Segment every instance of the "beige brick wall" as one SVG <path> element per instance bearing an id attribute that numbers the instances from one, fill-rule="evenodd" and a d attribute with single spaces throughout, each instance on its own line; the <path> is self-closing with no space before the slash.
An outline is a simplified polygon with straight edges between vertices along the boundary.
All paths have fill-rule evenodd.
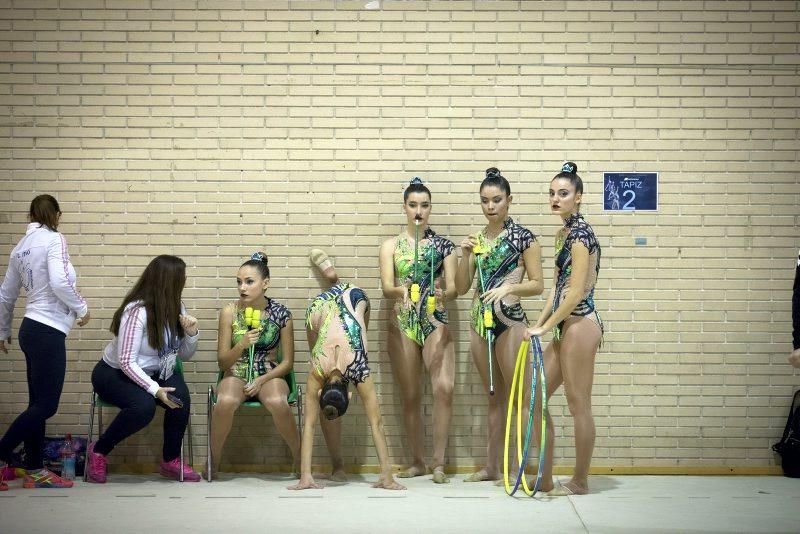
<path id="1" fill-rule="evenodd" d="M 433 227 L 456 242 L 483 223 L 476 190 L 486 166 L 500 166 L 514 187 L 513 217 L 542 237 L 547 273 L 557 221 L 546 208 L 547 183 L 565 158 L 577 161 L 586 184 L 585 211 L 603 246 L 603 264 L 596 298 L 608 329 L 597 361 L 594 400 L 597 428 L 595 466 L 655 468 L 741 467 L 768 468 L 776 463 L 769 445 L 779 438 L 797 374 L 784 362 L 790 349 L 790 290 L 798 239 L 798 57 L 800 2 L 681 2 L 383 1 L 381 10 L 364 10 L 364 2 L 121 0 L 5 0 L 0 6 L 0 252 L 4 259 L 24 231 L 27 205 L 36 192 L 56 194 L 65 213 L 62 228 L 95 320 L 70 334 L 67 381 L 59 410 L 47 432 L 86 431 L 91 371 L 109 337 L 107 326 L 121 297 L 153 255 L 174 252 L 190 265 L 185 299 L 200 320 L 204 335 L 197 356 L 186 368 L 194 402 L 195 446 L 205 447 L 205 390 L 215 377 L 216 310 L 235 295 L 233 280 L 238 264 L 255 249 L 266 248 L 274 270 L 271 296 L 287 304 L 295 315 L 299 376 L 304 381 L 309 357 L 301 324 L 305 305 L 321 289 L 305 256 L 310 246 L 331 247 L 342 276 L 362 284 L 373 300 L 375 320 L 370 335 L 370 359 L 378 385 L 393 460 L 406 461 L 398 397 L 385 353 L 387 307 L 378 290 L 378 244 L 401 229 L 401 191 L 410 176 L 423 175 L 434 193 Z M 458 343 L 457 383 L 449 462 L 464 469 L 484 461 L 485 401 L 468 352 L 467 298 L 454 304 L 453 326 Z M 602 171 L 659 171 L 661 207 L 657 213 L 603 214 L 601 205 Z M 225 454 L 229 463 L 287 464 L 287 453 L 268 416 L 239 414 Z M 0 360 L 0 429 L 26 405 L 25 364 L 17 346 Z M 348 463 L 377 464 L 360 402 L 343 423 Z M 153 462 L 160 449 L 160 426 L 155 424 L 115 451 L 112 464 Z M 558 465 L 572 465 L 572 433 L 562 393 L 551 402 L 558 426 Z M 542 297 L 523 302 L 531 316 L 541 310 Z M 634 246 L 635 237 L 647 237 L 647 246 Z"/>

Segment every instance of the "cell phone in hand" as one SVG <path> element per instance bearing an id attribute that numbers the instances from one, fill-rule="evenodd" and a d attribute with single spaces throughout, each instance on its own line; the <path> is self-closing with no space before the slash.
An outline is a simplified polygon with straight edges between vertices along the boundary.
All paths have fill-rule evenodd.
<path id="1" fill-rule="evenodd" d="M 178 408 L 182 408 L 184 404 L 182 400 L 176 396 L 171 393 L 167 393 L 167 399 L 169 400 L 178 406 Z"/>

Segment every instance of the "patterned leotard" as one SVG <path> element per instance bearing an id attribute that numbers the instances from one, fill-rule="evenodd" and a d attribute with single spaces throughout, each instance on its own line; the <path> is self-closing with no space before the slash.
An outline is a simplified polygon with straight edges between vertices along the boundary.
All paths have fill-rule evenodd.
<path id="1" fill-rule="evenodd" d="M 535 235 L 527 229 L 515 223 L 510 217 L 504 221 L 504 230 L 491 241 L 487 240 L 483 231 L 478 236 L 478 241 L 485 252 L 480 255 L 480 264 L 484 282 L 483 292 L 505 285 L 520 283 L 526 273 L 523 254 L 536 240 Z M 493 304 L 494 334 L 496 338 L 512 326 L 527 326 L 527 320 L 518 296 L 510 294 Z M 478 281 L 471 308 L 471 321 L 474 331 L 486 340 L 487 336 L 483 321 L 483 305 L 480 299 L 482 281 Z M 476 273 L 478 257 L 476 257 Z"/>
<path id="2" fill-rule="evenodd" d="M 595 308 L 593 294 L 600 268 L 601 249 L 591 226 L 587 223 L 579 212 L 567 218 L 557 237 L 555 252 L 555 263 L 558 273 L 552 311 L 554 312 L 570 290 L 570 285 L 572 266 L 571 248 L 574 243 L 579 242 L 586 247 L 589 253 L 589 268 L 585 288 L 576 288 L 582 292 L 583 298 L 571 313 L 572 316 L 588 317 L 597 324 L 603 332 L 603 324 Z M 559 340 L 564 322 L 563 321 L 554 328 L 554 338 Z"/>
<path id="3" fill-rule="evenodd" d="M 306 323 L 309 328 L 318 333 L 317 341 L 311 351 L 311 363 L 314 370 L 321 378 L 326 378 L 335 368 L 340 371 L 345 382 L 362 383 L 369 375 L 366 341 L 366 327 L 362 319 L 369 310 L 369 301 L 365 293 L 358 287 L 344 283 L 338 283 L 316 297 L 306 311 Z M 362 313 L 357 313 L 357 308 L 363 301 L 364 305 Z"/>
<path id="4" fill-rule="evenodd" d="M 416 275 L 414 267 L 414 250 L 404 233 L 398 236 L 394 254 L 394 264 L 397 281 L 402 285 L 416 283 L 420 284 L 420 300 L 407 309 L 403 308 L 403 302 L 400 298 L 395 305 L 399 329 L 408 337 L 422 347 L 427 337 L 438 327 L 448 324 L 448 315 L 441 299 L 437 299 L 436 308 L 432 314 L 427 313 L 427 297 L 432 295 L 437 281 L 441 283 L 443 273 L 444 259 L 452 253 L 455 247 L 453 242 L 436 234 L 432 229 L 427 228 L 423 236 L 428 241 L 425 245 L 420 245 L 416 265 Z M 434 274 L 434 288 L 431 287 L 431 274 L 432 270 Z"/>
<path id="5" fill-rule="evenodd" d="M 261 376 L 277 366 L 277 350 L 280 345 L 281 330 L 291 318 L 291 313 L 285 306 L 272 299 L 268 299 L 266 308 L 262 311 L 261 324 L 261 333 L 255 345 L 254 354 L 254 376 Z M 234 316 L 232 324 L 232 346 L 239 342 L 242 338 L 251 328 L 245 324 L 244 315 L 244 309 L 239 309 L 237 302 L 230 303 Z M 231 374 L 241 379 L 246 380 L 249 361 L 249 349 L 245 349 L 238 359 L 230 369 Z"/>

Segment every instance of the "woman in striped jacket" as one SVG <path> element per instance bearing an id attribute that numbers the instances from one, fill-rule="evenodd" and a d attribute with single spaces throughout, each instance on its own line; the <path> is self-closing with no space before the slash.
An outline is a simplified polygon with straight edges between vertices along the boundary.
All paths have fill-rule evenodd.
<path id="1" fill-rule="evenodd" d="M 92 383 L 98 395 L 106 401 L 120 408 L 120 412 L 98 440 L 89 444 L 87 452 L 88 480 L 103 484 L 106 480 L 106 457 L 117 444 L 145 427 L 152 420 L 157 405 L 165 408 L 163 457 L 160 466 L 161 476 L 178 479 L 182 470 L 186 481 L 200 481 L 200 475 L 180 460 L 181 441 L 189 419 L 190 409 L 190 395 L 182 373 L 174 373 L 177 359 L 189 360 L 195 352 L 199 336 L 196 319 L 186 313 L 180 300 L 186 278 L 184 261 L 175 256 L 161 255 L 152 260 L 113 316 L 110 331 L 116 336 L 104 349 L 103 357 L 92 372 Z"/>

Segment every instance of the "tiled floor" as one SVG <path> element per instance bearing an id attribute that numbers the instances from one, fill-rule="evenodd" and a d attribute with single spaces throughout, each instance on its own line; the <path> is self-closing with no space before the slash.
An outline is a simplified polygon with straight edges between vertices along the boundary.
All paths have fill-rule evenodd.
<path id="1" fill-rule="evenodd" d="M 223 475 L 219 481 L 180 484 L 153 476 L 111 474 L 106 485 L 92 485 L 79 482 L 70 490 L 23 490 L 19 480 L 10 482 L 11 489 L 0 494 L 0 532 L 7 534 L 27 532 L 111 532 L 115 534 L 150 532 L 170 533 L 179 532 L 274 532 L 412 532 L 416 533 L 527 532 L 800 532 L 800 480 L 777 477 L 599 476 L 591 477 L 592 495 L 533 499 L 524 496 L 512 498 L 490 483 L 465 483 L 457 475 L 449 485 L 433 485 L 428 477 L 406 480 L 408 491 L 396 492 L 370 488 L 377 475 L 351 476 L 347 484 L 327 483 L 325 490 L 288 491 L 286 487 L 294 481 L 286 477 L 266 475 Z"/>

